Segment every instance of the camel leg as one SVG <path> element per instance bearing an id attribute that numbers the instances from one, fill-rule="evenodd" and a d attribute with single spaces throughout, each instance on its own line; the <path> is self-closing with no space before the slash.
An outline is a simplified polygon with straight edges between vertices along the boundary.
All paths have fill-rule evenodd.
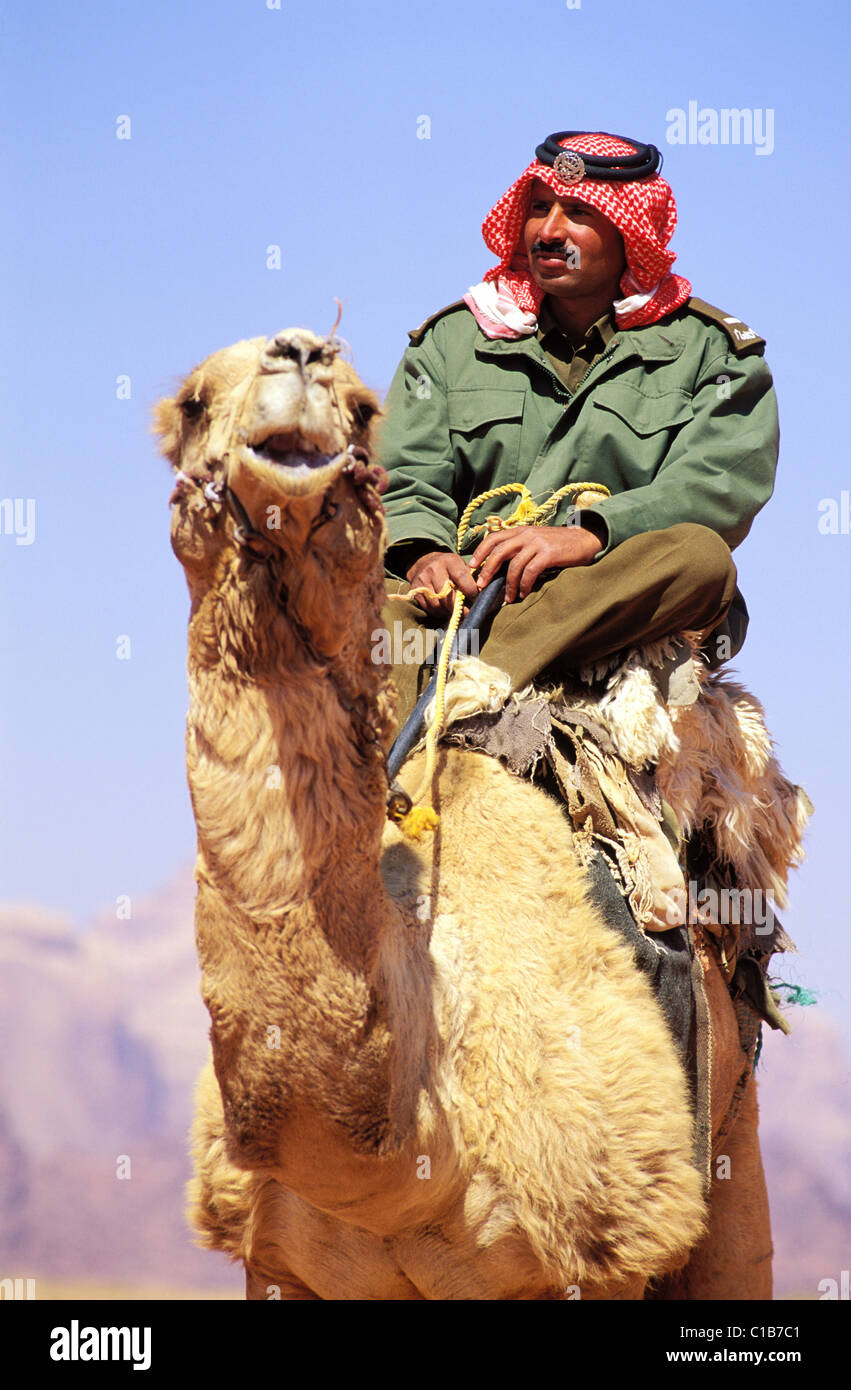
<path id="1" fill-rule="evenodd" d="M 768 1199 L 758 1139 L 756 1085 L 752 1075 L 746 1087 L 738 1117 L 729 1135 L 717 1144 L 713 1159 L 713 1175 L 708 1232 L 683 1270 L 663 1282 L 653 1297 L 665 1299 L 709 1300 L 770 1300 L 772 1296 L 772 1248 Z M 729 1177 L 720 1176 L 728 1169 Z"/>

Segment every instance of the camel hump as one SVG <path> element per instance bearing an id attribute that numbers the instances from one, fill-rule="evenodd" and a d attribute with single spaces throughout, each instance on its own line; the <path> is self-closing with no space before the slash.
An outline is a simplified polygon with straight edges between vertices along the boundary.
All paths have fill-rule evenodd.
<path id="1" fill-rule="evenodd" d="M 413 345 L 418 345 L 426 332 L 434 323 L 444 315 L 456 309 L 465 309 L 466 305 L 463 299 L 459 299 L 440 309 L 425 319 L 417 328 L 408 331 L 409 339 Z"/>
<path id="2" fill-rule="evenodd" d="M 725 332 L 735 353 L 740 356 L 755 352 L 763 353 L 765 346 L 765 340 L 738 318 L 692 295 L 686 304 L 689 309 L 720 328 Z"/>

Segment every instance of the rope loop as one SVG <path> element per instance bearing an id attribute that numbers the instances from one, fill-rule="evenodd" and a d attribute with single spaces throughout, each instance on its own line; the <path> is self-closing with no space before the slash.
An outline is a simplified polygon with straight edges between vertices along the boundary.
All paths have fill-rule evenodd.
<path id="1" fill-rule="evenodd" d="M 537 506 L 526 484 L 520 482 L 510 483 L 482 492 L 469 503 L 462 513 L 457 530 L 458 552 L 467 534 L 507 529 L 519 525 L 542 525 L 554 515 L 561 501 L 570 496 L 574 498 L 574 506 L 589 505 L 611 495 L 604 485 L 586 481 L 565 484 Z M 433 786 L 436 767 L 438 742 L 443 729 L 446 690 L 452 646 L 460 625 L 464 604 L 464 594 L 457 588 L 452 613 L 439 658 L 432 722 L 426 736 L 426 762 L 423 777 L 417 791 L 411 798 L 412 809 L 396 821 L 403 833 L 410 838 L 420 839 L 425 832 L 434 830 L 440 821 L 432 805 L 416 806 Z M 470 519 L 479 506 L 485 502 L 517 492 L 521 498 L 509 518 L 490 517 L 483 523 L 469 531 Z"/>

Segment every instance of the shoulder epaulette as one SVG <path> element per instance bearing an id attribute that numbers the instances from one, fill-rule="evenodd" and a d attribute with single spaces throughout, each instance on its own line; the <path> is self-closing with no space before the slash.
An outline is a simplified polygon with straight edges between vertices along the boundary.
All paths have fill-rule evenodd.
<path id="1" fill-rule="evenodd" d="M 752 352 L 762 353 L 765 347 L 765 340 L 738 318 L 728 314 L 696 297 L 690 297 L 686 306 L 701 317 L 713 323 L 725 332 L 736 355 L 745 355 Z"/>
<path id="2" fill-rule="evenodd" d="M 418 345 L 425 333 L 432 325 L 436 321 L 445 314 L 459 307 L 466 307 L 463 299 L 459 299 L 435 312 L 420 324 L 418 328 L 409 331 L 408 335 L 412 344 Z"/>

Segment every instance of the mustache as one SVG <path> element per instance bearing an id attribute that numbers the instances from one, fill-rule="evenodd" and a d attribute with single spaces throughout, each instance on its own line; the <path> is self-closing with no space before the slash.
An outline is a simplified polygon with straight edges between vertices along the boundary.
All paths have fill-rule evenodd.
<path id="1" fill-rule="evenodd" d="M 567 257 L 569 250 L 567 241 L 545 242 L 540 239 L 536 239 L 531 248 L 530 254 L 542 253 Z"/>

